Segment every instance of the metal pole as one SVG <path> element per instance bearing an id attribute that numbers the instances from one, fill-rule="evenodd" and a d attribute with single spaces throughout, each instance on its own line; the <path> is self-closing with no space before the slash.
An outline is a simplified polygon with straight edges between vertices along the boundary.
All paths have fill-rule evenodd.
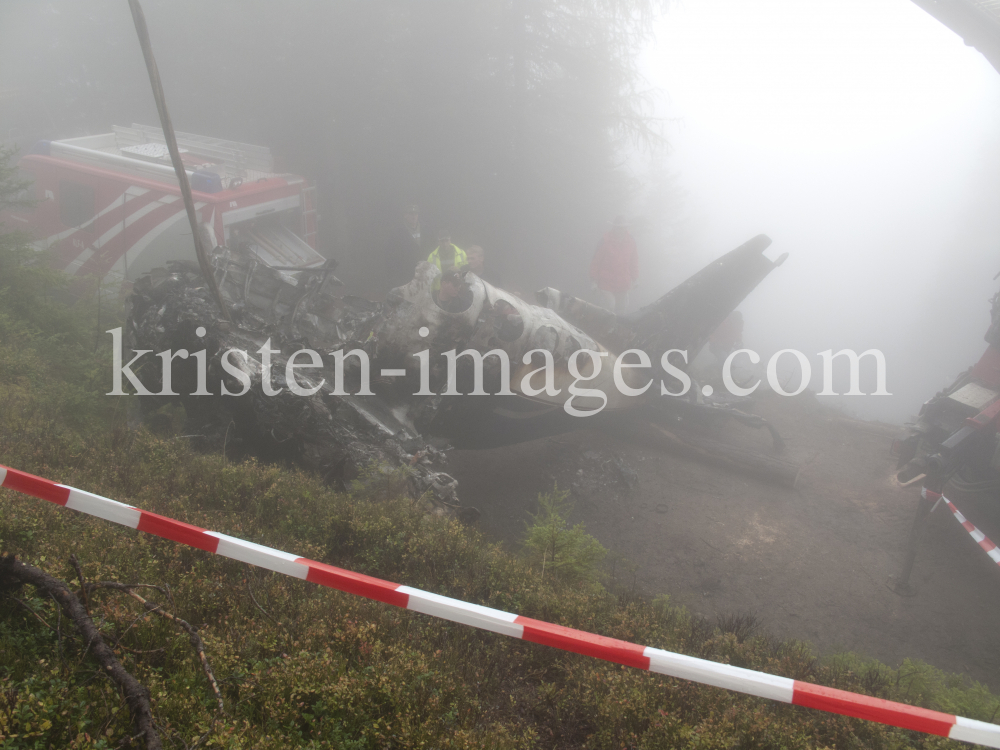
<path id="1" fill-rule="evenodd" d="M 921 536 L 931 514 L 940 502 L 940 496 L 937 501 L 925 499 L 922 492 L 920 496 L 908 539 L 907 553 L 900 576 L 890 588 L 894 592 L 903 596 L 913 596 L 916 592 L 909 582 L 917 555 Z M 942 492 L 944 483 L 939 476 L 925 478 L 924 488 L 938 495 Z"/>
<path id="2" fill-rule="evenodd" d="M 173 128 L 167 108 L 158 70 L 153 53 L 144 14 L 138 0 L 128 0 L 144 58 L 165 139 L 179 183 L 182 196 L 192 231 L 196 253 L 201 271 L 224 317 L 231 323 L 232 319 L 219 290 L 199 229 L 198 220 L 188 179 L 178 148 Z"/>

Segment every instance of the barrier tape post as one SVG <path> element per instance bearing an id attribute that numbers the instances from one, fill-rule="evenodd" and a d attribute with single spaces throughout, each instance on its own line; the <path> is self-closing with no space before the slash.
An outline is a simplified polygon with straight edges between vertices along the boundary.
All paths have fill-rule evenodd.
<path id="1" fill-rule="evenodd" d="M 616 663 L 733 691 L 1000 749 L 1000 725 L 979 721 L 715 662 L 627 642 L 532 619 L 370 577 L 204 529 L 0 465 L 0 487 L 14 490 L 84 513 L 229 558 L 339 590 L 450 621 Z"/>
<path id="2" fill-rule="evenodd" d="M 943 501 L 956 519 L 970 535 L 973 539 L 996 564 L 1000 566 L 1000 547 L 989 539 L 980 529 L 970 522 L 966 518 L 949 499 L 942 494 L 924 488 L 921 495 L 927 499 L 937 499 L 935 503 L 934 508 Z"/>

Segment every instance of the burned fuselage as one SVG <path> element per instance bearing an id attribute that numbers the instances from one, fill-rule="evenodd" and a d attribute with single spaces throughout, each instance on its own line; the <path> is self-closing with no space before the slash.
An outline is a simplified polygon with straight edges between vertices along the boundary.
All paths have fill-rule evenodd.
<path id="1" fill-rule="evenodd" d="M 770 241 L 760 236 L 720 259 L 659 300 L 630 317 L 620 317 L 548 288 L 538 293 L 539 304 L 531 304 L 468 273 L 460 301 L 441 302 L 438 268 L 421 262 L 413 279 L 380 304 L 343 294 L 331 264 L 302 269 L 266 265 L 251 243 L 217 249 L 212 259 L 216 280 L 233 323 L 217 308 L 196 269 L 179 264 L 143 277 L 134 286 L 125 344 L 130 349 L 176 353 L 134 368 L 148 395 L 141 400 L 146 413 L 169 401 L 180 401 L 188 415 L 188 429 L 206 446 L 292 460 L 336 483 L 351 479 L 372 462 L 409 465 L 416 494 L 430 490 L 444 506 L 457 504 L 453 481 L 444 472 L 442 447 L 478 448 L 509 444 L 622 417 L 639 409 L 665 408 L 660 381 L 672 392 L 677 373 L 661 355 L 669 349 L 695 348 L 775 265 L 761 254 Z M 646 354 L 647 368 L 613 365 L 626 350 L 638 361 Z"/>
<path id="2" fill-rule="evenodd" d="M 457 446 L 471 448 L 493 447 L 576 429 L 586 417 L 589 426 L 605 420 L 617 420 L 637 409 L 671 409 L 676 406 L 662 392 L 679 393 L 676 368 L 686 369 L 687 355 L 664 361 L 664 354 L 673 349 L 694 355 L 715 328 L 784 257 L 773 263 L 762 254 L 771 241 L 762 234 L 716 261 L 650 305 L 629 316 L 620 316 L 549 287 L 536 293 L 538 304 L 533 304 L 466 273 L 469 295 L 466 308 L 450 312 L 434 301 L 437 268 L 421 263 L 412 282 L 393 290 L 376 331 L 375 354 L 380 366 L 406 374 L 400 377 L 400 408 L 414 415 L 414 427 L 422 433 L 446 438 Z M 422 390 L 433 392 L 430 403 L 415 404 L 411 395 Z M 624 352 L 633 352 L 624 366 L 614 366 Z M 698 388 L 686 392 L 686 400 L 699 400 Z M 422 357 L 427 357 L 429 374 L 421 376 Z M 644 356 L 648 366 L 636 367 Z M 447 369 L 454 363 L 451 383 Z"/>

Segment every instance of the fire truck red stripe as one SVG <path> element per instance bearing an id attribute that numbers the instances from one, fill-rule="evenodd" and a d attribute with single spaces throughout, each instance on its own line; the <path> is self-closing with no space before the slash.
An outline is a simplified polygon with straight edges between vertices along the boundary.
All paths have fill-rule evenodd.
<path id="1" fill-rule="evenodd" d="M 181 522 L 146 511 L 142 511 L 137 530 L 153 534 L 164 538 L 213 553 L 216 552 L 219 542 L 219 538 L 205 533 L 205 529 Z"/>
<path id="2" fill-rule="evenodd" d="M 295 561 L 309 567 L 309 571 L 306 580 L 320 585 L 372 599 L 403 608 L 407 607 L 409 600 L 408 594 L 397 591 L 400 585 L 303 558 Z"/>
<path id="3" fill-rule="evenodd" d="M 102 248 L 98 249 L 82 264 L 76 275 L 84 276 L 95 273 L 104 276 L 125 253 L 149 234 L 165 224 L 171 224 L 186 219 L 183 204 L 178 202 L 159 206 L 125 228 L 124 232 L 115 236 Z M 199 213 L 203 207 L 198 209 Z"/>
<path id="4" fill-rule="evenodd" d="M 956 717 L 948 714 L 803 682 L 796 680 L 794 684 L 793 704 L 882 723 L 903 728 L 946 737 L 956 722 Z"/>
<path id="5" fill-rule="evenodd" d="M 140 196 L 133 197 L 122 205 L 113 205 L 122 199 L 121 194 L 101 210 L 106 211 L 81 228 L 61 239 L 53 242 L 50 236 L 45 243 L 52 242 L 54 260 L 60 269 L 66 268 L 83 253 L 87 247 L 92 247 L 106 232 L 122 225 L 132 213 L 157 200 L 154 193 L 148 192 Z M 110 247 L 120 240 L 120 232 L 106 242 L 105 247 Z M 77 248 L 73 244 L 74 240 L 79 240 L 80 244 Z M 96 253 L 102 248 L 93 248 Z"/>
<path id="6" fill-rule="evenodd" d="M 45 479 L 20 471 L 8 468 L 0 486 L 37 497 L 59 505 L 65 506 L 70 494 L 70 489 Z"/>
<path id="7" fill-rule="evenodd" d="M 645 654 L 645 647 L 611 638 L 519 616 L 513 621 L 524 628 L 523 639 L 529 641 L 645 670 L 649 670 L 650 660 Z"/>

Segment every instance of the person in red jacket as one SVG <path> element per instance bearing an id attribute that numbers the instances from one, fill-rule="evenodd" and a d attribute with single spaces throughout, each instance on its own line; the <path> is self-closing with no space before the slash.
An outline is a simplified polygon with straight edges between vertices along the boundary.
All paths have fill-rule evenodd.
<path id="1" fill-rule="evenodd" d="M 601 303 L 618 314 L 624 313 L 628 305 L 628 295 L 638 279 L 638 258 L 636 244 L 628 230 L 625 217 L 620 215 L 615 220 L 612 229 L 606 233 L 598 246 L 590 266 L 590 274 L 593 289 L 599 290 L 602 298 Z"/>

